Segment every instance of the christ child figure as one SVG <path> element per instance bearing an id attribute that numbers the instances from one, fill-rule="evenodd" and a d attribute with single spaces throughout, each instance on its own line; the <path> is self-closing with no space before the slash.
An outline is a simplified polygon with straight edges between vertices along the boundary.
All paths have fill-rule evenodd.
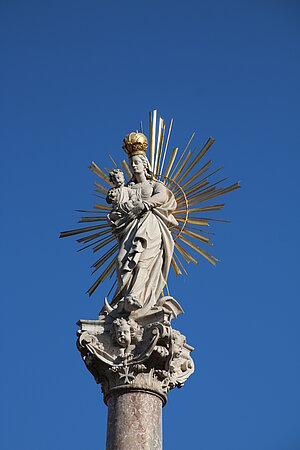
<path id="1" fill-rule="evenodd" d="M 136 195 L 134 190 L 126 186 L 125 185 L 125 180 L 124 173 L 119 169 L 113 169 L 109 174 L 109 179 L 113 186 L 108 192 L 107 195 L 106 200 L 108 204 L 112 204 L 112 211 L 108 214 L 108 218 L 109 222 L 113 225 L 118 226 L 122 224 L 124 220 L 128 217 L 128 214 L 135 205 L 136 201 Z"/>

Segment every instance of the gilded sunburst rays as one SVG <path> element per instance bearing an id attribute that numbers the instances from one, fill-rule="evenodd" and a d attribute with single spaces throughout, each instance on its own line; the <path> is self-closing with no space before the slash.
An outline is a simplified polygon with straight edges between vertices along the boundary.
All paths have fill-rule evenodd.
<path id="1" fill-rule="evenodd" d="M 201 149 L 197 152 L 197 147 L 191 147 L 195 134 L 193 132 L 182 152 L 178 147 L 173 147 L 172 152 L 168 150 L 173 122 L 172 118 L 166 131 L 166 126 L 163 119 L 159 118 L 157 127 L 157 111 L 155 110 L 149 113 L 149 161 L 155 177 L 166 185 L 173 193 L 177 202 L 177 210 L 173 213 L 179 225 L 171 229 L 175 245 L 171 265 L 176 275 L 187 274 L 187 265 L 191 262 L 198 264 L 197 255 L 201 256 L 215 266 L 219 260 L 201 246 L 204 245 L 209 247 L 213 245 L 211 241 L 212 232 L 206 231 L 212 222 L 228 222 L 228 220 L 203 217 L 203 213 L 218 211 L 224 207 L 224 203 L 210 204 L 211 200 L 239 188 L 239 182 L 220 188 L 220 184 L 226 182 L 226 177 L 214 182 L 210 181 L 223 167 L 211 170 L 212 159 L 202 164 L 203 158 L 214 142 L 214 138 L 209 138 Z M 107 222 L 106 216 L 111 207 L 105 203 L 96 202 L 92 211 L 79 210 L 79 212 L 86 213 L 78 222 L 84 224 L 93 223 L 97 225 L 86 226 L 73 230 L 62 232 L 59 237 L 82 235 L 76 242 L 84 245 L 78 251 L 91 247 L 94 253 L 99 251 L 103 253 L 92 266 L 93 274 L 105 265 L 104 269 L 87 292 L 91 295 L 104 280 L 108 277 L 112 278 L 115 273 L 115 259 L 118 249 L 117 243 L 111 227 Z M 104 200 L 112 185 L 108 176 L 108 168 L 102 169 L 93 161 L 90 168 L 99 179 L 94 182 L 96 195 Z M 132 175 L 126 161 L 122 160 L 120 164 L 128 181 Z M 110 160 L 115 167 L 119 167 L 117 162 L 109 155 Z M 116 282 L 115 279 L 109 293 L 111 292 Z M 143 130 L 141 122 L 139 130 Z"/>

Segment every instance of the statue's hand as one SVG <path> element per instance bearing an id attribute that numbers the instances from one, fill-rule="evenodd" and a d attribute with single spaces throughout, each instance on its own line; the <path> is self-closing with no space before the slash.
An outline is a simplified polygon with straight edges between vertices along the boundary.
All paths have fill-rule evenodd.
<path id="1" fill-rule="evenodd" d="M 143 202 L 139 201 L 137 202 L 136 202 L 134 207 L 131 210 L 128 215 L 130 219 L 134 219 L 138 217 L 141 213 L 145 211 L 146 208 Z"/>

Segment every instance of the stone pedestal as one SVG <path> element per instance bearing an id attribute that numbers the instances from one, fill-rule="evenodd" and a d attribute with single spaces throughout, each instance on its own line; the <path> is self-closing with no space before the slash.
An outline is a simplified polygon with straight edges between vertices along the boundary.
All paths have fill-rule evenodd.
<path id="1" fill-rule="evenodd" d="M 186 343 L 186 338 L 178 331 L 171 328 L 171 320 L 183 312 L 176 300 L 168 296 L 160 300 L 157 305 L 146 311 L 137 311 L 125 314 L 114 310 L 102 310 L 97 320 L 82 320 L 78 322 L 79 327 L 77 346 L 88 369 L 93 375 L 97 383 L 101 386 L 108 409 L 107 450 L 162 450 L 162 406 L 167 402 L 167 392 L 175 387 L 181 387 L 194 370 L 194 365 L 190 354 L 193 348 Z"/>
<path id="2" fill-rule="evenodd" d="M 106 446 L 106 450 L 162 450 L 162 399 L 155 394 L 144 391 L 138 391 L 126 392 L 113 393 L 107 400 L 108 408 L 107 437 Z"/>

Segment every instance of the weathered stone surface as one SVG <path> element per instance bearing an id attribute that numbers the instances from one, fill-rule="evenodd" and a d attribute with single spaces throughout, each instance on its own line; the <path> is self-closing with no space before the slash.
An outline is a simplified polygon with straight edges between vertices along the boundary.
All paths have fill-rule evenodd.
<path id="1" fill-rule="evenodd" d="M 171 328 L 171 320 L 182 311 L 178 303 L 172 297 L 167 297 L 162 300 L 145 315 L 139 316 L 135 313 L 118 316 L 115 311 L 100 315 L 98 320 L 94 321 L 88 320 L 82 320 L 78 322 L 81 328 L 78 333 L 79 336 L 77 346 L 87 367 L 94 377 L 97 383 L 101 384 L 105 403 L 112 393 L 119 390 L 136 391 L 144 390 L 152 392 L 160 396 L 165 405 L 167 392 L 175 387 L 181 387 L 194 370 L 194 366 L 190 353 L 194 349 L 186 343 L 186 338 L 178 331 Z"/>
<path id="2" fill-rule="evenodd" d="M 162 401 L 158 396 L 145 392 L 136 392 L 114 393 L 107 400 L 108 408 L 107 439 L 106 450 L 162 450 Z"/>

